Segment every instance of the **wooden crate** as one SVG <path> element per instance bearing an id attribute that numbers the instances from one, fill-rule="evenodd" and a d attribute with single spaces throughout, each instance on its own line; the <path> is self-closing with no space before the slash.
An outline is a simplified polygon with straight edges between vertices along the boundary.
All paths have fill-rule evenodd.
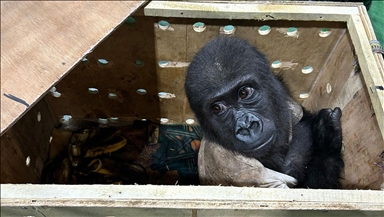
<path id="1" fill-rule="evenodd" d="M 278 215 L 287 216 L 307 215 L 312 216 L 335 216 L 356 215 L 382 216 L 384 209 L 384 191 L 379 190 L 383 180 L 383 171 L 373 163 L 381 160 L 379 155 L 384 149 L 384 67 L 382 55 L 372 53 L 369 41 L 375 39 L 365 8 L 358 4 L 312 3 L 224 2 L 207 3 L 154 1 L 142 6 L 144 1 L 102 2 L 1 2 L 1 77 L 1 216 L 120 216 L 132 215 L 175 216 L 251 215 L 264 216 Z M 168 118 L 168 124 L 180 124 L 193 117 L 183 91 L 183 86 L 186 67 L 193 56 L 206 42 L 220 33 L 220 28 L 229 24 L 236 26 L 235 35 L 247 39 L 265 53 L 270 61 L 281 60 L 290 67 L 273 71 L 284 77 L 296 100 L 311 110 L 339 106 L 343 111 L 342 119 L 345 167 L 343 184 L 344 190 L 272 189 L 208 186 L 178 186 L 42 185 L 38 184 L 43 165 L 47 158 L 51 131 L 63 115 L 92 119 L 116 117 L 125 122 L 143 118 L 158 121 L 162 118 Z M 197 21 L 206 23 L 205 31 L 197 34 L 191 26 Z M 258 35 L 258 28 L 263 25 L 271 25 L 272 32 L 266 36 Z M 290 27 L 296 27 L 299 31 L 298 37 L 287 37 L 285 31 Z M 167 20 L 171 26 L 166 30 L 160 29 L 157 24 L 161 20 Z M 157 97 L 159 92 L 171 93 L 177 97 L 166 99 Z M 326 27 L 331 33 L 327 38 L 319 37 L 319 31 Z M 314 70 L 309 74 L 302 74 L 301 69 L 309 64 Z M 92 95 L 87 91 L 89 87 L 97 87 L 100 94 Z M 146 88 L 147 94 L 142 96 L 136 93 L 138 88 Z M 163 60 L 170 62 L 167 67 L 160 67 L 158 63 Z M 98 63 L 99 58 L 107 60 L 107 65 Z M 117 97 L 109 98 L 108 93 L 113 93 Z M 126 18 L 135 11 L 131 20 Z M 357 59 L 361 69 L 356 67 Z M 51 91 L 54 86 L 57 92 Z M 27 167 L 26 159 L 30 160 Z"/>

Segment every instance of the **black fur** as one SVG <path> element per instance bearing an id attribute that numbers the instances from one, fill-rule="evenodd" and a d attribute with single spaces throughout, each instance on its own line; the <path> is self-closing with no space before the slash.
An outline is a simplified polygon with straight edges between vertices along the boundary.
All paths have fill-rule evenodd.
<path id="1" fill-rule="evenodd" d="M 188 69 L 185 84 L 185 89 L 190 105 L 196 116 L 204 132 L 205 139 L 217 142 L 229 150 L 236 151 L 247 156 L 254 157 L 260 161 L 268 168 L 288 174 L 298 179 L 299 183 L 298 187 L 323 188 L 339 188 L 339 175 L 344 165 L 341 155 L 341 128 L 340 121 L 341 113 L 340 109 L 322 109 L 317 115 L 305 111 L 304 117 L 292 130 L 292 138 L 290 143 L 290 111 L 288 107 L 288 92 L 282 82 L 274 76 L 264 55 L 243 39 L 222 36 L 211 41 L 199 51 L 193 59 Z"/>

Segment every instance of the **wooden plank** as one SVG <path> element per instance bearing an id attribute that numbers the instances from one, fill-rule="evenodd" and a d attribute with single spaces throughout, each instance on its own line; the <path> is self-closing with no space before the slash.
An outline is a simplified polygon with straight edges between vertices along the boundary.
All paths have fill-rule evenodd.
<path id="1" fill-rule="evenodd" d="M 135 23 L 124 23 L 111 34 L 93 50 L 93 52 L 86 56 L 87 61 L 79 63 L 71 72 L 56 85 L 57 90 L 62 93 L 62 97 L 56 98 L 49 94 L 45 97 L 49 103 L 52 111 L 56 118 L 65 115 L 71 115 L 74 117 L 92 119 L 117 117 L 121 120 L 131 121 L 144 118 L 155 121 L 161 117 L 160 113 L 158 93 L 158 80 L 156 72 L 157 68 L 154 33 L 154 24 L 157 18 L 141 16 L 136 18 L 134 15 Z M 90 94 L 87 88 L 98 88 L 99 94 Z M 140 88 L 145 89 L 148 94 L 140 95 L 136 92 Z M 108 61 L 107 65 L 98 64 L 98 59 L 104 59 Z M 138 66 L 134 63 L 137 59 L 143 61 L 143 66 Z M 109 98 L 109 92 L 117 93 L 117 98 Z"/>
<path id="2" fill-rule="evenodd" d="M 63 1 L 1 1 L 1 115 L 1 134 L 20 118 L 33 105 L 56 83 L 88 53 L 104 38 L 110 34 L 127 16 L 138 8 L 145 1 L 73 1 L 69 2 Z M 25 104 L 16 101 L 21 99 Z"/>
<path id="3" fill-rule="evenodd" d="M 311 20 L 318 21 L 347 21 L 350 15 L 359 13 L 358 8 L 350 5 L 352 4 L 326 4 L 313 2 L 301 5 L 278 2 L 267 2 L 263 1 L 243 2 L 189 2 L 167 1 L 152 1 L 146 6 L 144 11 L 145 15 L 150 16 L 175 17 L 194 18 L 229 19 L 245 19 L 268 20 L 302 20 L 307 21 Z"/>
<path id="4" fill-rule="evenodd" d="M 211 217 L 216 216 L 229 217 L 238 216 L 261 217 L 274 217 L 278 216 L 291 217 L 303 216 L 310 217 L 359 217 L 363 216 L 376 217 L 383 217 L 383 211 L 367 211 L 345 210 L 341 211 L 315 210 L 257 210 L 223 209 L 182 209 L 160 208 L 142 208 L 120 207 L 50 207 L 46 207 L 26 206 L 24 207 L 1 207 L 1 217 L 28 216 L 40 217 L 51 216 L 61 216 L 82 217 L 86 216 L 99 217 L 103 217 L 107 216 L 112 217 L 116 216 L 135 217 L 141 216 L 150 217 L 167 217 L 171 216 L 190 217 Z"/>
<path id="5" fill-rule="evenodd" d="M 384 181 L 383 173 L 381 168 L 374 164 L 382 161 L 379 156 L 384 148 L 384 142 L 375 116 L 372 110 L 368 92 L 365 85 L 359 90 L 354 92 L 353 99 L 347 104 L 343 110 L 342 119 L 343 135 L 344 153 L 343 157 L 345 164 L 344 175 L 341 181 L 344 189 L 380 189 L 380 187 Z M 362 129 L 362 132 L 357 132 L 356 129 Z"/>
<path id="6" fill-rule="evenodd" d="M 384 191 L 340 190 L 293 189 L 286 189 L 242 187 L 202 186 L 167 186 L 145 185 L 32 185 L 23 185 L 3 184 L 1 187 L 1 207 L 41 206 L 80 207 L 99 207 L 97 206 L 118 207 L 155 208 L 167 208 L 171 206 L 175 209 L 243 209 L 266 210 L 358 210 L 384 211 Z"/>
<path id="7" fill-rule="evenodd" d="M 360 16 L 358 15 L 351 15 L 351 16 L 347 23 L 348 29 L 350 33 L 352 41 L 358 57 L 359 63 L 369 94 L 372 104 L 374 110 L 383 139 L 384 137 L 384 90 L 381 90 L 380 87 L 384 87 L 384 80 L 378 68 L 376 60 L 369 43 L 369 41 Z M 383 148 L 384 148 L 384 144 L 378 144 Z"/>
<path id="8" fill-rule="evenodd" d="M 0 138 L 1 140 L 1 178 L 0 183 L 39 183 L 42 170 L 48 156 L 50 138 L 52 129 L 55 125 L 55 121 L 45 100 L 41 100 L 9 130 Z M 30 163 L 27 166 L 26 159 L 29 158 Z"/>

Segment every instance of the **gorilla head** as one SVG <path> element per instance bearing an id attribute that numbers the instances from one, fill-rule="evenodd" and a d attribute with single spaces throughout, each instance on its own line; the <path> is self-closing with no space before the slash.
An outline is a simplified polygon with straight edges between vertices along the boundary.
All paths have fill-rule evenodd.
<path id="1" fill-rule="evenodd" d="M 243 39 L 231 37 L 221 36 L 211 41 L 198 52 L 193 59 L 187 71 L 185 86 L 185 91 L 191 107 L 195 114 L 203 130 L 206 139 L 217 142 L 227 148 L 241 153 L 245 155 L 255 157 L 261 160 L 269 155 L 272 149 L 277 148 L 287 149 L 291 128 L 289 121 L 288 96 L 286 89 L 271 71 L 267 60 L 264 55 Z"/>

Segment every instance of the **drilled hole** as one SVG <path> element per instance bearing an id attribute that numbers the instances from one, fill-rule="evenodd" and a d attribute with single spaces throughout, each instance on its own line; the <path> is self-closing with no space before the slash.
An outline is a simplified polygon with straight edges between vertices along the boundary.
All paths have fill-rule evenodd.
<path id="1" fill-rule="evenodd" d="M 264 25 L 260 27 L 258 31 L 259 34 L 262 35 L 268 35 L 271 31 L 271 27 L 267 25 Z"/>
<path id="2" fill-rule="evenodd" d="M 104 118 L 99 118 L 98 121 L 98 123 L 103 124 L 107 124 L 108 123 L 108 119 Z"/>
<path id="3" fill-rule="evenodd" d="M 137 91 L 137 94 L 142 95 L 148 94 L 146 93 L 148 92 L 144 89 L 137 89 L 136 93 Z"/>
<path id="4" fill-rule="evenodd" d="M 91 94 L 98 94 L 99 92 L 100 91 L 96 88 L 88 88 L 88 92 Z"/>
<path id="5" fill-rule="evenodd" d="M 158 25 L 160 29 L 164 30 L 168 29 L 170 25 L 167 21 L 163 20 L 162 20 L 158 22 Z"/>
<path id="6" fill-rule="evenodd" d="M 161 118 L 160 121 L 161 124 L 165 124 L 169 122 L 169 119 L 167 118 Z"/>
<path id="7" fill-rule="evenodd" d="M 158 63 L 159 67 L 163 68 L 167 66 L 169 63 L 169 62 L 165 60 L 162 60 L 158 61 Z"/>
<path id="8" fill-rule="evenodd" d="M 191 125 L 195 123 L 194 119 L 187 119 L 186 122 L 187 124 Z"/>
<path id="9" fill-rule="evenodd" d="M 41 120 L 41 113 L 39 111 L 37 114 L 37 121 L 40 122 Z"/>
<path id="10" fill-rule="evenodd" d="M 126 24 L 134 24 L 135 23 L 135 19 L 132 17 L 128 17 L 125 21 Z"/>
<path id="11" fill-rule="evenodd" d="M 135 60 L 134 62 L 135 66 L 140 67 L 142 67 L 144 65 L 144 61 L 142 60 Z"/>
<path id="12" fill-rule="evenodd" d="M 193 28 L 195 32 L 203 32 L 206 28 L 205 24 L 202 22 L 197 22 L 193 24 Z"/>
<path id="13" fill-rule="evenodd" d="M 275 61 L 271 64 L 272 69 L 273 68 L 280 68 L 282 66 L 282 62 L 279 60 L 277 60 Z"/>
<path id="14" fill-rule="evenodd" d="M 30 162 L 31 162 L 30 156 L 27 156 L 26 161 L 26 166 L 29 167 L 30 166 Z"/>
<path id="15" fill-rule="evenodd" d="M 308 74 L 312 72 L 313 71 L 313 67 L 311 66 L 305 66 L 304 68 L 303 66 L 302 73 L 304 74 Z"/>
<path id="16" fill-rule="evenodd" d="M 233 34 L 235 31 L 235 27 L 232 25 L 227 25 L 223 27 L 223 30 L 224 34 Z"/>
<path id="17" fill-rule="evenodd" d="M 326 88 L 326 90 L 328 94 L 331 93 L 332 89 L 332 85 L 329 83 L 327 83 Z"/>
<path id="18" fill-rule="evenodd" d="M 108 96 L 108 98 L 112 99 L 116 99 L 117 98 L 117 94 L 115 93 L 109 93 Z"/>
<path id="19" fill-rule="evenodd" d="M 109 62 L 105 59 L 98 59 L 98 63 L 100 63 L 102 65 L 107 65 Z"/>
<path id="20" fill-rule="evenodd" d="M 287 34 L 289 36 L 297 36 L 298 31 L 297 28 L 293 27 L 292 27 L 288 28 L 286 35 Z"/>

